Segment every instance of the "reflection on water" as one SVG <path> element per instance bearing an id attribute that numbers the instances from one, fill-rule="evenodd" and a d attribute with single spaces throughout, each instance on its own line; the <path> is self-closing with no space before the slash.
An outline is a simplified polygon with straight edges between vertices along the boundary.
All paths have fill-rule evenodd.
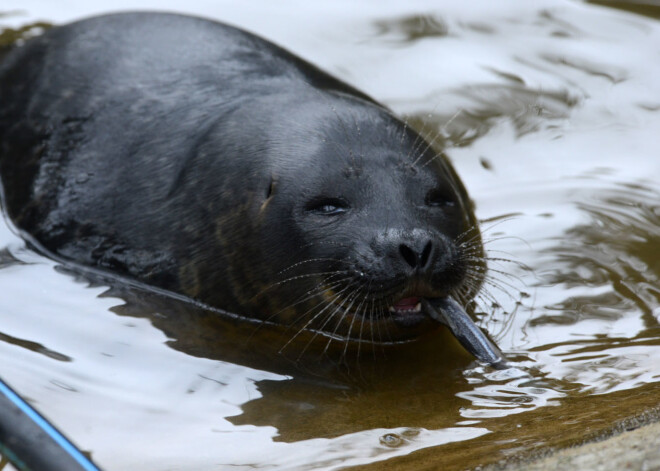
<path id="1" fill-rule="evenodd" d="M 626 418 L 658 407 L 660 370 L 660 161 L 656 142 L 660 127 L 660 63 L 656 60 L 660 33 L 655 7 L 625 2 L 646 16 L 627 14 L 619 2 L 591 2 L 613 7 L 551 1 L 460 5 L 427 1 L 364 3 L 322 2 L 272 5 L 264 0 L 243 4 L 113 2 L 105 7 L 72 1 L 67 11 L 40 0 L 11 1 L 2 8 L 26 12 L 0 16 L 0 45 L 39 31 L 42 21 L 62 22 L 97 12 L 128 7 L 165 8 L 222 19 L 262 33 L 383 100 L 449 154 L 471 193 L 483 224 L 494 280 L 476 306 L 477 316 L 511 359 L 514 368 L 498 371 L 476 365 L 444 331 L 412 344 L 364 350 L 343 368 L 336 368 L 333 359 L 312 349 L 300 358 L 286 329 L 254 327 L 157 294 L 144 292 L 109 280 L 83 278 L 30 251 L 4 224 L 0 225 L 0 349 L 2 376 L 107 469 L 216 469 L 220 468 L 331 469 L 354 465 L 379 469 L 385 459 L 390 469 L 465 469 L 545 447 L 564 446 L 607 431 Z"/>
<path id="2" fill-rule="evenodd" d="M 445 36 L 449 34 L 448 26 L 443 22 L 442 18 L 429 15 L 414 15 L 395 19 L 377 21 L 374 23 L 377 30 L 377 35 L 381 38 L 386 36 L 392 38 L 393 42 L 399 42 L 404 44 L 408 44 L 414 41 L 431 37 L 438 37 Z"/>

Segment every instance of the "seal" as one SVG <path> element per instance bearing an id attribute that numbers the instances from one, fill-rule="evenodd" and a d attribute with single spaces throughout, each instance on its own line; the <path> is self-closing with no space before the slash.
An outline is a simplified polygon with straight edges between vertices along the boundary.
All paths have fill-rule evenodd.
<path id="1" fill-rule="evenodd" d="M 438 324 L 422 307 L 422 300 L 452 298 L 462 306 L 475 296 L 484 275 L 481 238 L 472 206 L 464 187 L 444 154 L 436 152 L 422 137 L 375 100 L 281 48 L 250 33 L 207 19 L 170 14 L 141 12 L 105 15 L 54 28 L 11 49 L 0 66 L 0 167 L 7 213 L 22 233 L 55 257 L 121 275 L 244 317 L 316 331 L 329 337 L 374 342 L 396 342 L 417 338 Z"/>

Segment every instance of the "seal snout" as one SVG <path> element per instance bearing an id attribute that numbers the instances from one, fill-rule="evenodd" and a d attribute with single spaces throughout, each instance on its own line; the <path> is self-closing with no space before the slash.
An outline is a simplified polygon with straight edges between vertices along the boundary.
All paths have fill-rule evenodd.
<path id="1" fill-rule="evenodd" d="M 433 250 L 433 243 L 431 240 L 427 240 L 421 252 L 417 249 L 410 247 L 414 244 L 402 243 L 399 246 L 399 252 L 404 261 L 413 269 L 423 271 L 429 264 L 430 256 Z"/>
<path id="2" fill-rule="evenodd" d="M 433 272 L 446 263 L 445 259 L 451 253 L 450 242 L 441 234 L 418 228 L 410 230 L 400 230 L 390 229 L 377 235 L 373 240 L 371 244 L 374 256 L 383 260 L 389 267 L 389 271 L 405 277 L 420 276 L 426 276 Z"/>

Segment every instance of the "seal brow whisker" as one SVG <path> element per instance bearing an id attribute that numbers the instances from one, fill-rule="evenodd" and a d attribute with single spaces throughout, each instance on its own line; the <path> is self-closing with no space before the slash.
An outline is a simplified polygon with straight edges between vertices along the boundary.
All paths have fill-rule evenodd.
<path id="1" fill-rule="evenodd" d="M 320 132 L 317 131 L 313 133 L 317 137 L 322 140 L 321 141 L 325 143 L 329 143 L 334 149 L 337 154 L 338 155 L 342 155 L 346 152 L 346 148 L 340 146 L 339 142 L 338 142 L 334 139 L 332 139 L 328 140 L 327 136 L 324 135 Z"/>
<path id="2" fill-rule="evenodd" d="M 345 136 L 347 144 L 351 141 L 351 137 L 352 137 L 347 128 L 343 118 L 339 114 L 335 106 L 330 104 L 330 108 L 333 112 L 337 118 L 337 122 L 338 122 Z M 352 159 L 354 155 L 352 148 L 348 148 L 349 155 Z"/>
<path id="3" fill-rule="evenodd" d="M 409 130 L 409 126 L 408 122 L 410 116 L 406 115 L 402 122 L 403 126 L 401 128 L 399 143 L 400 150 L 403 151 L 403 146 L 405 139 L 406 135 L 408 135 Z"/>
<path id="4" fill-rule="evenodd" d="M 417 136 L 412 145 L 410 150 L 407 155 L 407 159 L 413 158 L 413 156 L 418 154 L 421 147 L 426 141 L 424 134 L 430 134 L 431 131 L 429 126 L 426 121 L 422 121 L 422 129 L 417 133 Z M 429 116 L 433 114 L 437 108 L 438 104 L 436 104 L 428 115 Z M 412 165 L 416 165 L 417 161 L 416 159 Z"/>
<path id="5" fill-rule="evenodd" d="M 364 156 L 363 147 L 363 142 L 362 135 L 359 123 L 354 113 L 352 113 L 353 122 L 355 126 L 357 133 L 359 149 L 359 156 L 362 157 Z M 357 166 L 357 162 L 354 155 L 351 155 L 351 161 L 352 165 Z"/>
<path id="6" fill-rule="evenodd" d="M 417 151 L 418 155 L 412 165 L 416 165 L 423 157 L 428 151 L 433 149 L 433 147 L 438 139 L 441 135 L 439 131 L 435 131 L 433 139 L 429 141 L 425 139 L 426 145 L 423 149 Z M 442 155 L 443 155 L 443 152 L 436 152 L 434 151 L 430 159 L 429 159 L 421 166 L 426 167 L 433 161 Z"/>
<path id="7" fill-rule="evenodd" d="M 433 139 L 423 152 L 421 152 L 417 160 L 421 159 L 421 158 L 435 143 L 439 136 L 441 136 L 444 131 L 447 135 L 446 129 L 464 110 L 463 108 L 459 108 L 440 129 L 436 131 L 435 137 Z M 442 155 L 442 152 L 435 152 L 432 158 L 431 158 L 421 166 L 425 167 L 427 166 Z M 451 145 L 447 147 L 455 147 Z"/>
<path id="8" fill-rule="evenodd" d="M 423 146 L 426 141 L 422 134 L 424 132 L 418 132 L 414 140 L 411 147 L 406 156 L 406 159 L 411 160 L 419 151 L 419 149 Z M 424 128 L 426 125 L 424 122 Z"/>

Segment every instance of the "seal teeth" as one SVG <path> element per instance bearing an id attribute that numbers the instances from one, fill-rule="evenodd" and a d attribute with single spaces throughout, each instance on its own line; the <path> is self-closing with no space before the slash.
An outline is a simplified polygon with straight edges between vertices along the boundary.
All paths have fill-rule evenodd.
<path id="1" fill-rule="evenodd" d="M 388 309 L 390 313 L 399 314 L 416 314 L 421 312 L 421 302 L 417 302 L 415 305 L 409 304 L 398 305 L 398 303 L 395 305 L 391 305 Z"/>

